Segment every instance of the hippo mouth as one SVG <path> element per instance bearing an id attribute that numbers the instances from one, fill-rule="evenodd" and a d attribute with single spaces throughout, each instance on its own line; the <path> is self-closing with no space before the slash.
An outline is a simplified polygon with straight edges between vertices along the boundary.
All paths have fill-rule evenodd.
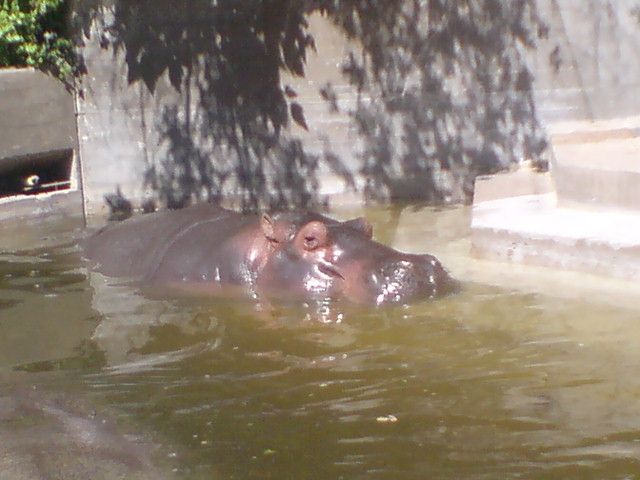
<path id="1" fill-rule="evenodd" d="M 344 280 L 344 277 L 337 267 L 327 263 L 320 263 L 316 266 L 320 272 L 332 278 L 339 278 Z"/>

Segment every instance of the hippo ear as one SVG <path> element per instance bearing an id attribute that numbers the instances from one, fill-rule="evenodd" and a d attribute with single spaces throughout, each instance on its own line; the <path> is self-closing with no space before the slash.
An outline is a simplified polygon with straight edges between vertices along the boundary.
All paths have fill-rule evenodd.
<path id="1" fill-rule="evenodd" d="M 344 225 L 357 231 L 361 232 L 371 240 L 373 233 L 373 227 L 365 217 L 359 217 L 354 219 L 343 222 L 343 226 Z"/>
<path id="2" fill-rule="evenodd" d="M 301 240 L 303 248 L 308 251 L 312 251 L 327 244 L 328 240 L 328 233 L 326 225 L 324 223 L 317 221 L 311 221 L 302 227 L 298 236 Z"/>
<path id="3" fill-rule="evenodd" d="M 277 242 L 279 241 L 276 236 L 274 221 L 270 215 L 264 213 L 261 218 L 261 228 L 263 233 L 267 240 L 271 242 Z"/>

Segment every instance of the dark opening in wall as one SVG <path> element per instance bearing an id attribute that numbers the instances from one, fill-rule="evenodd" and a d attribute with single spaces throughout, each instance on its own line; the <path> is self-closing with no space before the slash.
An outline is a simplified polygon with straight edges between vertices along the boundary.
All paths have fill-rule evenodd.
<path id="1" fill-rule="evenodd" d="M 0 159 L 0 198 L 12 196 L 27 195 L 33 195 L 60 190 L 68 190 L 71 185 L 71 170 L 73 159 L 73 150 L 59 151 L 5 159 Z"/>

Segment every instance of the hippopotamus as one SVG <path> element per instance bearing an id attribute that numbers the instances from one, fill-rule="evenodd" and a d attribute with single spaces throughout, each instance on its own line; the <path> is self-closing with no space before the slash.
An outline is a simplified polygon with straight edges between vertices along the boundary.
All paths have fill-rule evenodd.
<path id="1" fill-rule="evenodd" d="M 356 304 L 374 305 L 399 304 L 433 298 L 457 290 L 458 284 L 434 256 L 403 253 L 372 240 L 372 225 L 364 217 L 341 222 L 314 212 L 285 212 L 257 215 L 245 215 L 208 204 L 200 204 L 183 209 L 164 211 L 138 216 L 104 228 L 84 241 L 84 253 L 94 269 L 108 276 L 128 278 L 147 285 L 183 292 L 215 295 L 231 287 L 255 298 L 274 296 L 305 299 L 343 299 Z"/>

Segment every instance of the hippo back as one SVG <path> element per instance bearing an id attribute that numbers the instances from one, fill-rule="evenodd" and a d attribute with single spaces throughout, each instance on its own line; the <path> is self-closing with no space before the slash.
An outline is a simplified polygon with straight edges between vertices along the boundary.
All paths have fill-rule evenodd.
<path id="1" fill-rule="evenodd" d="M 206 223 L 224 223 L 228 220 L 237 220 L 241 215 L 210 204 L 203 204 L 181 210 L 169 210 L 135 217 L 120 223 L 109 225 L 83 241 L 84 256 L 92 263 L 93 268 L 108 276 L 126 277 L 134 279 L 140 279 L 152 273 L 162 261 L 167 251 L 179 237 L 189 230 Z"/>

